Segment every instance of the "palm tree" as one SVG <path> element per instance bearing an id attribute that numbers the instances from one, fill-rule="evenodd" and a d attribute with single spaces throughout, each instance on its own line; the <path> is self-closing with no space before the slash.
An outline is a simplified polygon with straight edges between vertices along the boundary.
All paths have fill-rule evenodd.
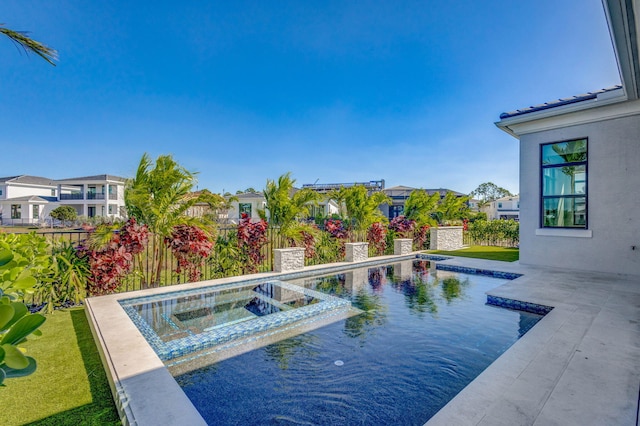
<path id="1" fill-rule="evenodd" d="M 28 36 L 26 31 L 17 31 L 9 29 L 4 26 L 6 24 L 0 24 L 0 34 L 4 34 L 18 46 L 23 48 L 26 53 L 34 53 L 39 56 L 52 65 L 55 66 L 54 61 L 58 59 L 58 55 L 56 50 L 44 44 L 32 39 Z"/>
<path id="2" fill-rule="evenodd" d="M 341 195 L 345 202 L 348 217 L 352 220 L 354 228 L 359 231 L 366 230 L 372 224 L 376 222 L 386 222 L 387 219 L 379 208 L 379 205 L 385 203 L 391 203 L 390 199 L 384 192 L 375 192 L 369 195 L 367 189 L 362 185 L 355 186 L 341 189 Z"/>
<path id="3" fill-rule="evenodd" d="M 135 218 L 138 223 L 147 225 L 150 233 L 150 247 L 152 251 L 150 273 L 149 277 L 143 277 L 143 284 L 159 285 L 164 258 L 163 246 L 165 238 L 170 238 L 176 225 L 186 225 L 195 226 L 206 231 L 212 230 L 213 224 L 205 217 L 191 217 L 186 214 L 188 209 L 198 203 L 208 203 L 213 209 L 217 208 L 225 202 L 223 198 L 206 190 L 194 193 L 192 190 L 196 183 L 195 173 L 190 172 L 180 165 L 169 155 L 159 156 L 153 168 L 149 156 L 145 153 L 141 159 L 137 171 L 136 176 L 128 181 L 125 190 L 125 205 L 129 216 Z"/>
<path id="4" fill-rule="evenodd" d="M 431 225 L 436 225 L 437 223 L 433 216 L 437 209 L 440 198 L 440 192 L 435 192 L 430 196 L 425 190 L 419 189 L 411 192 L 405 203 L 404 212 L 406 218 L 415 221 L 418 226 Z"/>
<path id="5" fill-rule="evenodd" d="M 287 172 L 279 177 L 277 181 L 268 180 L 265 188 L 263 192 L 266 200 L 265 211 L 260 212 L 264 216 L 268 216 L 268 222 L 271 227 L 280 227 L 283 233 L 284 233 L 300 219 L 307 217 L 309 213 L 309 205 L 318 202 L 321 198 L 319 194 L 312 190 L 308 189 L 297 190 L 294 188 L 295 180 L 291 178 L 291 173 Z"/>
<path id="6" fill-rule="evenodd" d="M 448 220 L 452 220 L 461 219 L 466 216 L 466 215 L 469 210 L 468 203 L 469 197 L 467 196 L 457 197 L 454 193 L 449 191 L 441 201 L 437 209 L 437 214 L 441 222 Z"/>

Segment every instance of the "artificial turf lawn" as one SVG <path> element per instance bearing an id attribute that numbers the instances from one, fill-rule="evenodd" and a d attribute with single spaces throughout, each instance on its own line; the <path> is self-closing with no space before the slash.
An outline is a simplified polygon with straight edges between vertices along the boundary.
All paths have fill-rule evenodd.
<path id="1" fill-rule="evenodd" d="M 455 256 L 476 258 L 509 262 L 515 261 L 519 259 L 519 249 L 517 248 L 486 246 L 469 246 L 471 247 L 453 251 L 429 251 L 430 254 L 438 254 Z"/>
<path id="2" fill-rule="evenodd" d="M 46 321 L 40 328 L 43 334 L 40 338 L 31 338 L 20 346 L 27 348 L 27 354 L 34 357 L 37 362 L 37 371 L 30 376 L 5 381 L 5 387 L 0 388 L 0 411 L 3 425 L 121 425 L 112 397 L 105 373 L 83 308 L 74 308 L 67 310 L 62 310 L 46 315 Z"/>

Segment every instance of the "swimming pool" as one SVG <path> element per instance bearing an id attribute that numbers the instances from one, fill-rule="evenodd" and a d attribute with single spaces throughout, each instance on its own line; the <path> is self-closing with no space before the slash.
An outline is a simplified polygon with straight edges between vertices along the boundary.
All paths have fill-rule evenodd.
<path id="1" fill-rule="evenodd" d="M 360 314 L 225 360 L 176 375 L 176 380 L 209 424 L 423 424 L 538 321 L 543 315 L 487 305 L 486 291 L 499 285 L 512 276 L 484 271 L 449 268 L 422 260 L 410 261 L 363 268 L 328 275 L 286 280 L 290 284 L 345 300 L 361 310 Z"/>

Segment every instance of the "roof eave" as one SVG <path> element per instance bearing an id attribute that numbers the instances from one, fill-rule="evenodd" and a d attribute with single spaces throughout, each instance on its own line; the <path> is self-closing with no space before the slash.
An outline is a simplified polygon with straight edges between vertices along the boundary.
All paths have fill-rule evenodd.
<path id="1" fill-rule="evenodd" d="M 536 111 L 529 112 L 505 118 L 499 121 L 494 123 L 497 127 L 514 137 L 518 139 L 520 134 L 513 129 L 512 126 L 520 124 L 544 119 L 605 106 L 626 101 L 628 98 L 622 88 L 616 90 L 607 92 L 592 99 L 582 101 Z"/>
<path id="2" fill-rule="evenodd" d="M 614 51 L 618 65 L 620 76 L 626 95 L 629 100 L 640 99 L 640 60 L 638 35 L 640 31 L 638 28 L 638 20 L 635 15 L 640 8 L 639 0 L 602 0 Z"/>

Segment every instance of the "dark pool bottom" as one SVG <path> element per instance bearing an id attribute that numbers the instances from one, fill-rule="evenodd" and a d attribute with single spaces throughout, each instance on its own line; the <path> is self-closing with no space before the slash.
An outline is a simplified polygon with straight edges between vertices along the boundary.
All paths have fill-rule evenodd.
<path id="1" fill-rule="evenodd" d="M 365 313 L 177 377 L 178 382 L 210 425 L 422 425 L 538 321 L 543 316 L 487 305 L 485 292 L 505 281 L 496 278 L 435 270 L 422 260 L 408 265 L 399 264 L 354 271 L 320 279 L 312 278 L 301 281 L 305 286 L 350 299 Z"/>

